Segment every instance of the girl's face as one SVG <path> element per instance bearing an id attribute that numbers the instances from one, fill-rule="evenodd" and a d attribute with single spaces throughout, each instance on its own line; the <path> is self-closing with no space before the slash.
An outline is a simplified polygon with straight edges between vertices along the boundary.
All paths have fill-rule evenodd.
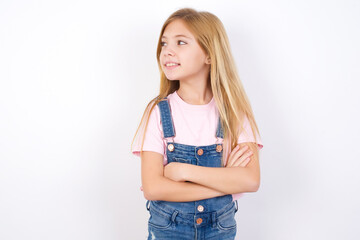
<path id="1" fill-rule="evenodd" d="M 207 79 L 210 67 L 210 61 L 207 56 L 198 43 L 193 35 L 186 27 L 182 20 L 178 19 L 168 24 L 162 36 L 161 45 L 160 61 L 162 69 L 169 80 L 195 80 L 201 78 Z M 173 63 L 169 65 L 168 63 Z"/>

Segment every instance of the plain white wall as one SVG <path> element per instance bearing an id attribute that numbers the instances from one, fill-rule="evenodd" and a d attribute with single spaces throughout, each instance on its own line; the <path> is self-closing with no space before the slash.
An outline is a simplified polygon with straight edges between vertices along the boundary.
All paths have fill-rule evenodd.
<path id="1" fill-rule="evenodd" d="M 258 192 L 245 195 L 239 202 L 237 239 L 261 240 L 344 239 L 358 239 L 360 216 L 359 176 L 360 68 L 360 4 L 357 0 L 327 1 L 316 0 L 294 1 L 279 0 L 271 1 L 115 1 L 0 1 L 0 240 L 23 239 L 83 239 L 89 240 L 146 239 L 148 214 L 140 187 L 140 159 L 130 155 L 130 144 L 147 102 L 158 93 L 159 77 L 155 55 L 157 41 L 162 24 L 171 13 L 181 7 L 191 7 L 212 12 L 221 19 L 227 31 L 240 76 L 251 102 L 264 144 L 260 154 L 261 172 L 261 186 Z"/>

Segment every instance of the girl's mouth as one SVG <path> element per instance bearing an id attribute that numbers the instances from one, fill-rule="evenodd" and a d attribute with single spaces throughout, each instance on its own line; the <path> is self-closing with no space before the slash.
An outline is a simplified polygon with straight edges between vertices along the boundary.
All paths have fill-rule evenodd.
<path id="1" fill-rule="evenodd" d="M 171 70 L 179 66 L 180 66 L 180 64 L 175 62 L 166 62 L 168 63 L 164 63 L 166 64 L 164 65 L 166 69 Z"/>
<path id="2" fill-rule="evenodd" d="M 166 69 L 171 70 L 175 68 L 181 66 L 179 65 L 174 65 L 166 66 L 165 64 L 165 67 Z"/>

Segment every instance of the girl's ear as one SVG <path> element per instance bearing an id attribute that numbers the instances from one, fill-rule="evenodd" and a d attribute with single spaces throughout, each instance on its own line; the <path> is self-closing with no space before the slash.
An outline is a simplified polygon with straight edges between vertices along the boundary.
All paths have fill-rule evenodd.
<path id="1" fill-rule="evenodd" d="M 211 61 L 210 57 L 207 57 L 206 62 L 208 65 L 209 63 L 210 65 Z"/>

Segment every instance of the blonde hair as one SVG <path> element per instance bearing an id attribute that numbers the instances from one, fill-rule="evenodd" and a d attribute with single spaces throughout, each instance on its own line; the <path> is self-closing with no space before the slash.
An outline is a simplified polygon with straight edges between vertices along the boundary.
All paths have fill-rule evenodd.
<path id="1" fill-rule="evenodd" d="M 168 24 L 177 19 L 181 19 L 188 29 L 193 35 L 205 53 L 209 55 L 211 61 L 210 74 L 210 83 L 214 99 L 219 112 L 224 135 L 224 149 L 233 149 L 237 144 L 238 138 L 243 130 L 244 116 L 248 118 L 255 141 L 259 132 L 249 100 L 241 83 L 239 78 L 234 60 L 232 55 L 228 38 L 222 22 L 214 14 L 204 11 L 197 11 L 191 8 L 182 8 L 170 15 L 163 25 L 159 37 L 157 49 L 157 60 L 160 73 L 160 91 L 158 95 L 148 103 L 131 144 L 131 150 L 135 138 L 139 132 L 140 126 L 144 126 L 141 147 L 142 152 L 147 127 L 150 115 L 156 105 L 165 97 L 179 89 L 180 84 L 179 80 L 171 81 L 167 79 L 161 67 L 160 57 L 161 51 L 161 38 Z M 225 154 L 223 154 L 222 163 L 224 167 Z M 143 125 L 146 118 L 145 126 Z"/>

